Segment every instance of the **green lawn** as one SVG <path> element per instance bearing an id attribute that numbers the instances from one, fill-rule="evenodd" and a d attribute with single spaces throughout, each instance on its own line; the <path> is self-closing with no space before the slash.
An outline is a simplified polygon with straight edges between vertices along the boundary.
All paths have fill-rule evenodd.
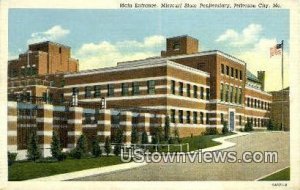
<path id="1" fill-rule="evenodd" d="M 290 180 L 290 167 L 285 169 L 284 169 L 278 172 L 268 176 L 260 180 L 261 181 L 286 181 Z"/>
<path id="2" fill-rule="evenodd" d="M 86 169 L 96 168 L 106 166 L 120 164 L 122 163 L 119 157 L 115 156 L 111 156 L 107 157 L 103 156 L 99 158 L 93 158 L 73 159 L 69 158 L 64 161 L 60 162 L 46 163 L 36 163 L 27 161 L 25 162 L 17 162 L 10 166 L 9 165 L 8 174 L 9 181 L 17 181 L 42 177 L 71 172 L 78 171 Z"/>

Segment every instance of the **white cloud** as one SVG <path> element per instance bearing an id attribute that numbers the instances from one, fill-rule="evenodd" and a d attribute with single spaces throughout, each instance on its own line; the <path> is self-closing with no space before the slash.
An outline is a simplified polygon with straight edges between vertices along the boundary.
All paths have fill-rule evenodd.
<path id="1" fill-rule="evenodd" d="M 259 40 L 259 36 L 262 30 L 262 26 L 257 24 L 250 24 L 245 28 L 243 29 L 241 33 L 238 32 L 232 29 L 229 29 L 227 30 L 216 39 L 216 42 L 228 42 L 229 45 L 237 47 L 240 46 L 245 46 L 250 44 L 254 44 Z"/>
<path id="2" fill-rule="evenodd" d="M 66 29 L 59 25 L 56 25 L 51 28 L 45 31 L 41 32 L 35 32 L 31 34 L 31 38 L 29 39 L 28 39 L 27 43 L 29 44 L 43 41 L 47 41 L 47 40 L 51 41 L 55 41 L 59 40 L 64 37 L 70 33 L 70 30 Z"/>
<path id="3" fill-rule="evenodd" d="M 99 68 L 103 67 L 116 66 L 117 62 L 134 60 L 141 59 L 149 57 L 158 55 L 159 50 L 162 50 L 165 42 L 165 36 L 153 35 L 155 36 L 150 36 L 143 39 L 143 41 L 129 40 L 120 41 L 113 43 L 107 41 L 103 41 L 98 43 L 87 43 L 82 45 L 75 53 L 75 57 L 79 59 L 80 63 L 80 70 Z"/>

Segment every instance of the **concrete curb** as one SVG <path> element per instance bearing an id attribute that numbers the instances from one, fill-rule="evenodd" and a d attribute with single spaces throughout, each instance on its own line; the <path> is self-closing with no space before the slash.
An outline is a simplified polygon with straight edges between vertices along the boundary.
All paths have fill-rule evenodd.
<path id="1" fill-rule="evenodd" d="M 90 169 L 79 171 L 62 174 L 55 175 L 46 177 L 32 179 L 30 180 L 25 180 L 28 181 L 62 181 L 89 176 L 107 173 L 129 169 L 140 167 L 145 165 L 148 163 L 136 163 L 130 162 L 132 163 L 119 164 L 111 166 L 107 166 L 99 168 Z"/>

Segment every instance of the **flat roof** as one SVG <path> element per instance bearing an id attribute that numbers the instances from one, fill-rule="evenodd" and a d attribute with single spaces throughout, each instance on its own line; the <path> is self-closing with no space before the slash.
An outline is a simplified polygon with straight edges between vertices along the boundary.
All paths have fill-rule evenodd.
<path id="1" fill-rule="evenodd" d="M 29 44 L 29 46 L 33 46 L 41 44 L 51 44 L 59 46 L 62 46 L 70 49 L 71 47 L 66 45 L 51 41 L 42 41 L 44 42 L 39 42 L 31 44 Z"/>

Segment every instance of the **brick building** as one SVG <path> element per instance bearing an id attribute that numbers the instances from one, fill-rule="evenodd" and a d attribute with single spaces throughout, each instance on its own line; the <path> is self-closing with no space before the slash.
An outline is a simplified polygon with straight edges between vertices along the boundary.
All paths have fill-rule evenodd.
<path id="1" fill-rule="evenodd" d="M 112 113 L 102 117 L 94 116 L 92 118 L 105 118 L 104 122 L 98 120 L 99 125 L 107 124 L 106 120 L 112 115 L 110 126 L 114 126 L 113 121 L 116 115 L 114 110 L 120 110 L 119 119 L 126 121 L 120 123 L 127 131 L 129 123 L 136 123 L 134 117 L 139 116 L 138 121 L 142 123 L 143 128 L 150 136 L 152 127 L 159 125 L 164 125 L 165 116 L 169 116 L 172 128 L 177 127 L 181 137 L 193 135 L 199 135 L 209 127 L 215 127 L 220 131 L 225 120 L 232 131 L 243 127 L 246 122 L 252 122 L 256 129 L 265 129 L 266 122 L 270 117 L 270 111 L 272 99 L 272 95 L 264 91 L 265 71 L 258 71 L 258 78 L 248 71 L 245 62 L 233 56 L 217 50 L 207 51 L 200 51 L 198 39 L 187 36 L 179 36 L 166 39 L 166 50 L 161 52 L 161 56 L 132 61 L 118 63 L 115 67 L 78 71 L 78 62 L 70 57 L 70 47 L 51 42 L 45 42 L 28 46 L 31 53 L 21 54 L 18 60 L 9 61 L 9 79 L 8 84 L 9 96 L 15 97 L 17 93 L 30 98 L 45 97 L 41 100 L 54 104 L 53 113 L 53 126 L 57 126 L 54 122 L 60 115 L 54 116 L 58 106 L 71 102 L 81 107 L 75 110 L 100 107 L 101 102 L 106 101 L 106 111 Z M 75 123 L 82 123 L 82 110 L 74 123 L 69 123 L 65 120 L 66 131 L 65 136 L 78 134 L 84 129 L 79 128 L 79 132 L 73 131 L 78 128 Z M 102 126 L 101 131 L 94 134 L 98 135 L 111 134 L 112 129 Z M 26 75 L 29 71 L 33 66 L 35 74 Z M 25 98 L 25 101 L 35 101 L 30 99 Z M 130 129 L 126 134 L 130 136 Z M 96 114 L 95 110 L 90 112 Z M 94 124 L 88 126 L 98 126 Z M 29 59 L 25 58 L 29 55 Z"/>

